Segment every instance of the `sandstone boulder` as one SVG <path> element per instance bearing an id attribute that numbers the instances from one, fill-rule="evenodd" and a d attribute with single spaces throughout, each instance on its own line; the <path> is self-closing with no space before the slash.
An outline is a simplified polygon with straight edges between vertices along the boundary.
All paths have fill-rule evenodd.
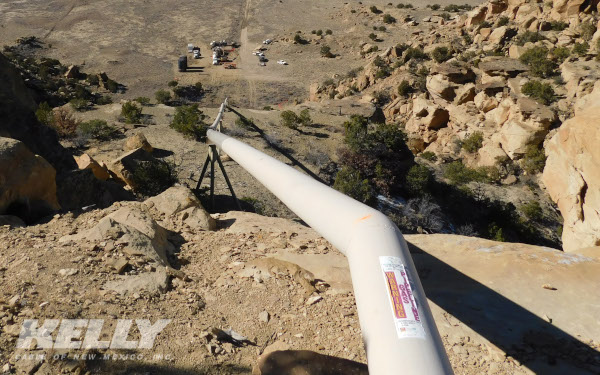
<path id="1" fill-rule="evenodd" d="M 168 217 L 174 218 L 184 224 L 194 229 L 207 230 L 216 230 L 216 222 L 203 207 L 198 199 L 189 188 L 182 186 L 173 186 L 157 196 L 148 199 L 144 202 L 147 206 L 155 209 Z"/>
<path id="2" fill-rule="evenodd" d="M 518 60 L 512 58 L 500 56 L 491 56 L 486 58 L 479 63 L 478 68 L 487 74 L 491 76 L 495 76 L 514 77 L 519 74 L 523 72 L 528 71 L 528 67 L 522 63 Z"/>
<path id="3" fill-rule="evenodd" d="M 554 18 L 559 19 L 567 20 L 569 17 L 578 15 L 581 10 L 582 6 L 585 2 L 585 0 L 555 0 L 552 4 L 552 9 L 551 13 Z"/>
<path id="4" fill-rule="evenodd" d="M 572 251 L 582 248 L 600 245 L 600 146 L 600 89 L 600 85 L 594 92 L 586 97 L 588 105 L 575 112 L 575 116 L 562 124 L 558 131 L 546 145 L 547 160 L 542 179 L 550 195 L 559 208 L 564 219 L 564 225 L 562 238 L 564 251 Z"/>
<path id="5" fill-rule="evenodd" d="M 9 138 L 0 138 L 0 214 L 10 211 L 25 220 L 34 220 L 54 210 L 60 209 L 56 193 L 56 171 L 43 157 L 34 154 L 20 141 Z"/>
<path id="6" fill-rule="evenodd" d="M 101 165 L 95 161 L 92 157 L 87 154 L 83 154 L 80 156 L 75 156 L 76 162 L 80 170 L 90 169 L 96 178 L 100 180 L 104 181 L 110 178 L 110 175 L 106 166 Z"/>
<path id="7" fill-rule="evenodd" d="M 149 153 L 153 153 L 153 148 L 147 140 L 143 133 L 140 132 L 126 139 L 123 148 L 126 151 L 130 151 L 135 150 L 140 148 L 144 150 Z"/>
<path id="8" fill-rule="evenodd" d="M 135 190 L 136 184 L 133 178 L 134 172 L 141 162 L 147 162 L 155 160 L 148 152 L 141 148 L 140 148 L 128 152 L 109 163 L 108 168 L 112 177 L 126 184 Z"/>

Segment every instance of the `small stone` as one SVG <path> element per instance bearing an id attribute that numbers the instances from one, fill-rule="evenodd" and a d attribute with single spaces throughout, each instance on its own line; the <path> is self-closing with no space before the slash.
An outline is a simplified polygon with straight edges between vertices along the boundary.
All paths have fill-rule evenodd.
<path id="1" fill-rule="evenodd" d="M 266 311 L 262 311 L 262 312 L 258 314 L 258 317 L 259 321 L 266 323 L 268 323 L 270 319 L 270 314 Z"/>
<path id="2" fill-rule="evenodd" d="M 324 298 L 320 297 L 322 296 L 316 295 L 307 299 L 306 304 L 307 305 L 312 305 L 318 302 Z"/>
<path id="3" fill-rule="evenodd" d="M 549 284 L 544 284 L 543 283 L 542 288 L 549 290 L 556 290 L 558 289 Z"/>
<path id="4" fill-rule="evenodd" d="M 548 316 L 545 313 L 543 316 L 543 319 L 549 323 L 552 323 L 552 319 Z"/>
<path id="5" fill-rule="evenodd" d="M 72 276 L 78 273 L 78 271 L 77 269 L 69 268 L 67 269 L 60 269 L 58 273 L 62 276 L 65 277 Z"/>

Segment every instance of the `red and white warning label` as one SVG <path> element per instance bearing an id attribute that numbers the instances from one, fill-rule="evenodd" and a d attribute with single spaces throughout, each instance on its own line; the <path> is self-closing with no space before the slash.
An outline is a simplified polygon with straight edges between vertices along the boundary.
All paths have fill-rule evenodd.
<path id="1" fill-rule="evenodd" d="M 417 303 L 413 294 L 410 276 L 404 265 L 399 257 L 381 256 L 380 261 L 391 304 L 396 330 L 399 338 L 425 338 L 425 334 L 419 314 Z"/>

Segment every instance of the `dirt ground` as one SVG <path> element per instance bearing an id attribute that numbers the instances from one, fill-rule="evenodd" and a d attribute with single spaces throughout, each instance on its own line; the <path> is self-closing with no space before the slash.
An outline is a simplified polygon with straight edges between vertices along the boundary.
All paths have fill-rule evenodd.
<path id="1" fill-rule="evenodd" d="M 374 26 L 382 26 L 381 15 L 371 14 L 367 7 L 373 4 L 398 19 L 409 13 L 417 19 L 431 13 L 422 2 L 413 10 L 398 9 L 384 1 L 347 2 L 340 0 L 323 1 L 305 0 L 292 1 L 240 0 L 209 1 L 187 0 L 177 1 L 176 6 L 169 2 L 154 0 L 137 1 L 109 0 L 105 1 L 77 0 L 30 0 L 26 1 L 5 1 L 0 4 L 0 45 L 10 45 L 19 37 L 34 35 L 42 39 L 50 48 L 49 55 L 67 64 L 81 65 L 86 72 L 105 72 L 128 88 L 122 97 L 133 98 L 142 95 L 151 97 L 169 81 L 175 79 L 185 83 L 199 81 L 212 89 L 212 95 L 207 96 L 204 105 L 215 106 L 226 96 L 231 97 L 240 107 L 251 108 L 289 104 L 306 99 L 310 82 L 319 82 L 363 65 L 364 61 L 360 54 L 360 44 L 370 41 L 368 37 Z M 208 45 L 211 40 L 224 40 L 240 43 L 240 48 L 231 56 L 239 69 L 227 70 L 220 66 L 212 66 Z M 185 54 L 188 42 L 201 47 L 203 59 L 189 61 L 197 70 L 184 73 L 177 73 L 177 57 Z M 410 40 L 410 34 L 400 31 L 397 25 L 386 25 L 388 31 L 379 33 L 382 41 L 377 43 L 380 50 Z M 261 67 L 251 52 L 267 38 L 275 42 L 266 48 L 267 66 Z M 322 45 L 329 45 L 336 58 L 322 58 L 319 52 Z M 294 44 L 290 41 L 298 30 L 309 44 Z M 311 30 L 331 30 L 333 35 L 315 36 Z M 276 60 L 285 59 L 290 65 L 277 65 Z M 435 1 L 444 6 L 453 2 L 449 0 Z M 478 4 L 480 0 L 468 0 L 468 4 Z M 419 26 L 426 30 L 434 26 Z"/>

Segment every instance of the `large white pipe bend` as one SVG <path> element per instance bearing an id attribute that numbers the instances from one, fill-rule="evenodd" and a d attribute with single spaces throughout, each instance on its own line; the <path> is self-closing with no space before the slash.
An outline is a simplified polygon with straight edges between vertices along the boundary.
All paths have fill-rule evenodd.
<path id="1" fill-rule="evenodd" d="M 348 257 L 362 333 L 366 347 L 369 371 L 371 375 L 411 374 L 422 375 L 449 374 L 453 373 L 404 238 L 398 229 L 384 214 L 345 195 L 321 183 L 293 168 L 235 139 L 209 128 L 207 135 L 212 142 L 258 180 L 304 221 Z"/>

